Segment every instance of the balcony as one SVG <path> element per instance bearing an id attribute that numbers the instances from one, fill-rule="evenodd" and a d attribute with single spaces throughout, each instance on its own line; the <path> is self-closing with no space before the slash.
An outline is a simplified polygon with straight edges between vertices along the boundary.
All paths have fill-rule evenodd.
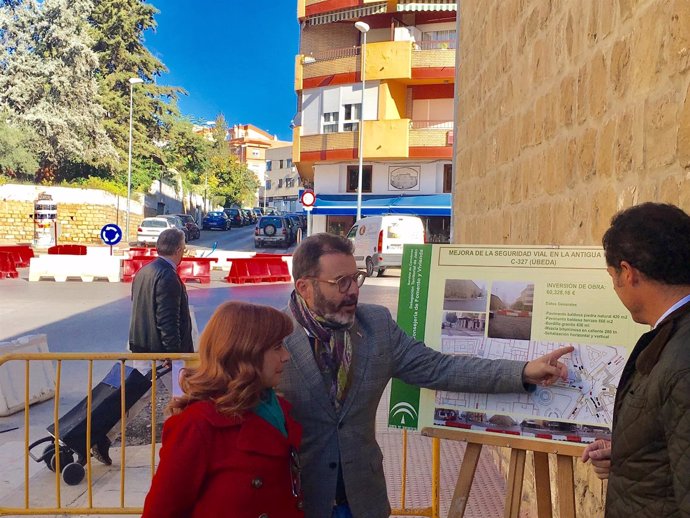
<path id="1" fill-rule="evenodd" d="M 454 71 L 456 55 L 455 40 L 446 42 L 434 41 L 415 42 L 403 41 L 373 42 L 367 45 L 366 80 L 402 80 L 407 83 L 424 82 L 432 82 L 438 80 L 454 81 Z M 307 88 L 315 88 L 326 85 L 349 84 L 359 80 L 361 46 L 344 48 L 330 49 L 326 51 L 303 56 L 297 61 L 295 86 L 297 91 Z"/>
<path id="2" fill-rule="evenodd" d="M 365 121 L 363 158 L 366 160 L 411 158 L 417 157 L 434 158 L 449 158 L 452 152 L 453 121 L 411 121 L 407 119 L 392 120 Z M 300 163 L 314 163 L 320 161 L 353 160 L 358 158 L 358 143 L 359 135 L 357 131 L 302 136 L 298 137 L 297 158 Z"/>

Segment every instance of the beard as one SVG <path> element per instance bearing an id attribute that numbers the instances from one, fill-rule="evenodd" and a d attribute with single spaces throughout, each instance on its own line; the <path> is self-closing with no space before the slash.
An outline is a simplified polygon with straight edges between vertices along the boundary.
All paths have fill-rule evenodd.
<path id="1" fill-rule="evenodd" d="M 326 320 L 325 325 L 330 328 L 337 329 L 349 327 L 354 323 L 356 313 L 352 312 L 344 311 L 343 308 L 352 304 L 357 305 L 358 299 L 358 295 L 351 295 L 337 303 L 329 300 L 325 297 L 317 285 L 315 289 L 314 300 L 314 313 Z"/>

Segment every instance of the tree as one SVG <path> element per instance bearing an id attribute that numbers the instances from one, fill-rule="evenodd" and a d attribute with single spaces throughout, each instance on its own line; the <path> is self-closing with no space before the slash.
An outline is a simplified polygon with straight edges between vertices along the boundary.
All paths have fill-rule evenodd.
<path id="1" fill-rule="evenodd" d="M 26 0 L 20 4 L 5 5 L 1 7 L 0 32 L 4 49 L 0 63 L 0 107 L 8 111 L 10 121 L 30 126 L 38 137 L 37 142 L 41 165 L 41 180 L 53 181 L 56 168 L 69 161 L 95 164 L 105 163 L 116 158 L 112 144 L 100 123 L 105 113 L 97 100 L 97 84 L 94 72 L 97 62 L 88 33 L 87 17 L 92 7 L 91 0 L 45 0 L 39 4 L 33 0 Z"/>
<path id="2" fill-rule="evenodd" d="M 226 139 L 228 127 L 223 115 L 219 114 L 211 131 L 212 147 L 210 151 L 208 175 L 208 185 L 212 195 L 223 197 L 225 206 L 238 205 L 242 206 L 252 204 L 259 186 L 259 181 L 256 175 L 237 159 L 231 152 Z"/>
<path id="3" fill-rule="evenodd" d="M 99 99 L 105 110 L 104 127 L 123 159 L 127 156 L 129 140 L 129 113 L 130 77 L 142 78 L 146 83 L 133 88 L 133 129 L 134 155 L 144 158 L 155 157 L 162 158 L 159 144 L 168 142 L 173 125 L 180 119 L 176 103 L 177 96 L 184 91 L 180 88 L 157 85 L 155 80 L 168 70 L 163 63 L 152 55 L 143 43 L 144 31 L 156 29 L 155 16 L 158 11 L 151 5 L 139 0 L 94 0 L 94 6 L 89 18 L 94 43 L 93 48 L 98 58 Z"/>
<path id="4" fill-rule="evenodd" d="M 6 115 L 0 114 L 0 174 L 7 177 L 29 180 L 33 179 L 35 173 L 39 166 L 37 154 L 34 152 L 35 144 L 34 140 L 36 137 L 34 133 L 28 128 L 15 127 L 6 122 Z"/>

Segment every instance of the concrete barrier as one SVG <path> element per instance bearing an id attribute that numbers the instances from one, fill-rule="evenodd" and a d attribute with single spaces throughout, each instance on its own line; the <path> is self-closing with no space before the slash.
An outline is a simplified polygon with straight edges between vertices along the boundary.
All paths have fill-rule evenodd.
<path id="1" fill-rule="evenodd" d="M 10 361 L 0 365 L 0 416 L 7 416 L 24 409 L 25 403 L 25 361 Z M 52 361 L 36 361 L 31 363 L 29 390 L 29 404 L 37 403 L 54 397 L 55 373 Z M 10 342 L 0 342 L 0 354 L 19 353 L 49 353 L 46 334 L 39 335 L 29 335 Z"/>
<path id="2" fill-rule="evenodd" d="M 37 281 L 45 277 L 51 277 L 57 282 L 64 282 L 70 277 L 79 278 L 85 282 L 91 282 L 96 278 L 104 278 L 111 282 L 119 282 L 122 257 L 113 256 L 87 255 L 76 256 L 72 255 L 42 255 L 31 259 L 29 273 L 29 281 Z"/>
<path id="3" fill-rule="evenodd" d="M 239 258 L 249 258 L 254 256 L 255 252 L 229 251 L 222 251 L 216 250 L 211 253 L 205 250 L 196 250 L 196 256 L 200 257 L 217 258 L 216 262 L 211 265 L 213 269 L 225 271 L 229 271 L 232 263 L 232 259 Z"/>

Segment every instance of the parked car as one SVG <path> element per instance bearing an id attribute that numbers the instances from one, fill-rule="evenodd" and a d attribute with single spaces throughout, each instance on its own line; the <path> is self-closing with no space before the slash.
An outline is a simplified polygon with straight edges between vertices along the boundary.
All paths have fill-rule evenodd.
<path id="1" fill-rule="evenodd" d="M 225 212 L 221 211 L 214 211 L 207 213 L 202 222 L 202 226 L 204 230 L 208 230 L 217 229 L 225 231 L 231 229 L 231 223 L 227 216 Z"/>
<path id="2" fill-rule="evenodd" d="M 223 210 L 229 220 L 231 225 L 234 226 L 239 227 L 244 225 L 244 218 L 239 209 L 235 207 L 227 208 Z"/>
<path id="3" fill-rule="evenodd" d="M 254 207 L 252 210 L 256 216 L 258 222 L 258 218 L 259 218 L 264 215 L 264 213 L 261 207 Z"/>
<path id="4" fill-rule="evenodd" d="M 185 242 L 188 242 L 190 239 L 190 234 L 186 226 L 182 220 L 178 216 L 174 215 L 163 215 L 159 217 L 168 219 L 172 223 L 174 227 L 182 231 L 185 235 Z"/>
<path id="5" fill-rule="evenodd" d="M 242 210 L 248 219 L 250 225 L 251 224 L 256 224 L 258 220 L 257 216 L 255 214 L 252 209 L 242 209 Z"/>
<path id="6" fill-rule="evenodd" d="M 292 214 L 286 214 L 284 217 L 288 218 L 291 222 L 293 226 L 292 230 L 293 236 L 293 241 L 296 241 L 298 232 L 298 231 L 302 230 L 303 235 L 306 229 L 302 229 L 301 221 L 298 215 Z"/>
<path id="7" fill-rule="evenodd" d="M 307 228 L 307 217 L 305 214 L 301 213 L 289 213 L 285 215 L 288 216 L 296 220 L 298 223 L 303 232 L 306 232 Z"/>
<path id="8" fill-rule="evenodd" d="M 281 246 L 283 249 L 289 247 L 292 242 L 293 238 L 291 223 L 289 219 L 281 216 L 262 216 L 257 223 L 255 229 L 255 235 L 254 240 L 256 249 L 268 245 Z"/>
<path id="9" fill-rule="evenodd" d="M 151 244 L 155 245 L 160 234 L 160 233 L 169 228 L 175 228 L 176 226 L 172 220 L 162 216 L 157 217 L 151 217 L 143 219 L 137 229 L 137 243 L 143 245 Z"/>
<path id="10" fill-rule="evenodd" d="M 178 214 L 175 216 L 178 216 L 186 227 L 189 234 L 189 240 L 199 239 L 200 237 L 201 230 L 192 216 L 187 214 Z"/>

